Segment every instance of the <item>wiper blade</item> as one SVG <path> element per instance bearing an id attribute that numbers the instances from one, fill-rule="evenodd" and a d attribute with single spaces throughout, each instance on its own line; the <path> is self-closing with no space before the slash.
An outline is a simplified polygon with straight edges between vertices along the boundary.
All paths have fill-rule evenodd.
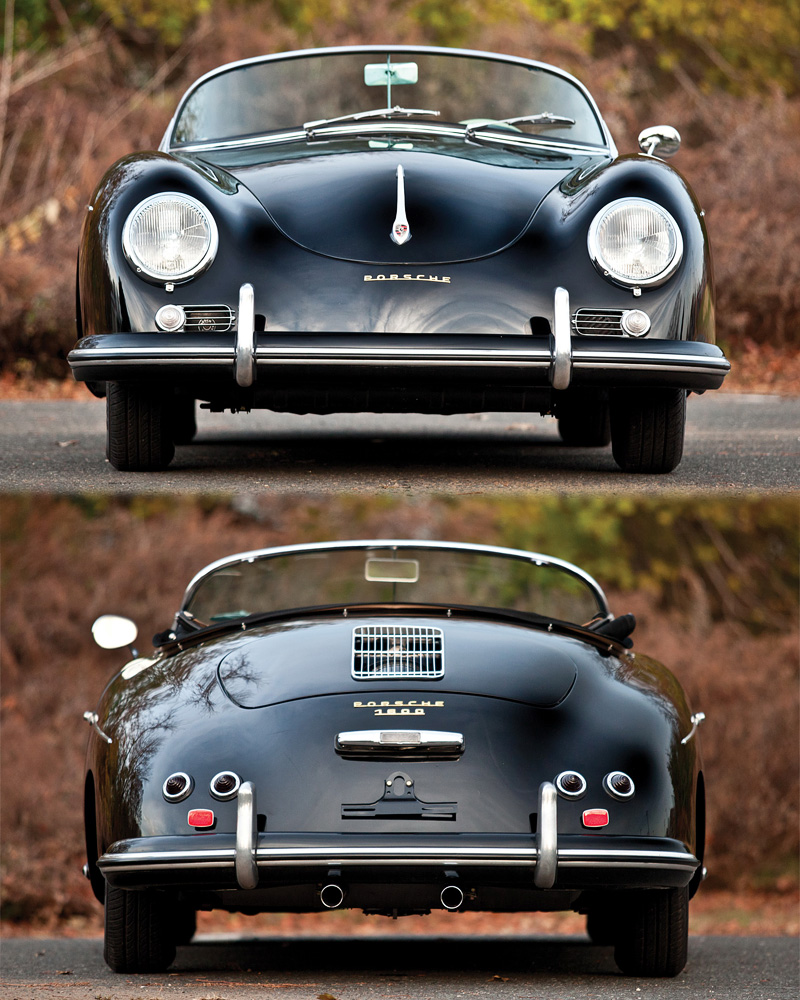
<path id="1" fill-rule="evenodd" d="M 547 111 L 540 113 L 497 120 L 490 120 L 479 123 L 474 123 L 466 127 L 465 138 L 472 138 L 477 130 L 498 128 L 504 131 L 503 126 L 514 125 L 524 123 L 535 125 L 541 127 L 560 127 L 564 126 L 571 127 L 577 123 L 574 119 Z"/>
<path id="2" fill-rule="evenodd" d="M 357 121 L 378 118 L 413 117 L 424 115 L 439 117 L 441 113 L 437 110 L 425 109 L 410 109 L 397 106 L 360 112 L 337 117 L 307 122 L 303 124 L 303 129 L 310 135 L 318 127 L 351 121 Z"/>

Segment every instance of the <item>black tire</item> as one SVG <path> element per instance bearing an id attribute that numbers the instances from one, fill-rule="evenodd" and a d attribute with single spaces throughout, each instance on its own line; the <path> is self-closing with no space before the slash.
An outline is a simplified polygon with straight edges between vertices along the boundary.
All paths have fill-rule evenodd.
<path id="1" fill-rule="evenodd" d="M 610 411 L 613 458 L 623 471 L 635 473 L 665 473 L 673 471 L 682 460 L 686 414 L 686 391 L 681 389 L 654 389 L 650 390 L 618 391 L 612 398 Z"/>
<path id="2" fill-rule="evenodd" d="M 166 970 L 175 958 L 175 909 L 171 896 L 153 891 L 124 890 L 107 884 L 105 899 L 105 924 L 104 959 L 112 971 L 134 973 L 159 972 Z"/>
<path id="3" fill-rule="evenodd" d="M 564 444 L 576 447 L 606 447 L 611 440 L 609 405 L 606 400 L 591 397 L 586 399 L 575 399 L 561 405 L 558 410 L 558 432 Z"/>
<path id="4" fill-rule="evenodd" d="M 616 943 L 618 936 L 618 915 L 616 911 L 597 910 L 588 913 L 586 919 L 586 932 L 593 944 L 601 946 L 610 946 Z"/>
<path id="5" fill-rule="evenodd" d="M 197 432 L 197 425 L 194 399 L 178 396 L 170 403 L 169 412 L 170 429 L 172 440 L 175 445 L 186 445 L 191 443 Z"/>
<path id="6" fill-rule="evenodd" d="M 196 933 L 197 925 L 197 915 L 194 908 L 184 903 L 178 903 L 175 909 L 174 920 L 174 936 L 176 945 L 188 945 Z"/>
<path id="7" fill-rule="evenodd" d="M 688 892 L 685 887 L 662 890 L 647 890 L 631 893 L 620 928 L 620 934 L 615 947 L 615 960 L 622 972 L 628 975 L 655 977 L 674 977 L 682 971 L 687 961 L 688 943 Z"/>
<path id="8" fill-rule="evenodd" d="M 109 382 L 107 389 L 107 457 L 112 466 L 119 471 L 151 471 L 165 469 L 175 453 L 169 422 L 169 413 L 162 394 L 136 384 Z"/>

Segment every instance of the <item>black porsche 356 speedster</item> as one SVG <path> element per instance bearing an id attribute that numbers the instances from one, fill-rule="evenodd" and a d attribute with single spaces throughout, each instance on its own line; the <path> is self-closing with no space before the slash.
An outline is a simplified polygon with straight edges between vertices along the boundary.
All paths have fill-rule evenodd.
<path id="1" fill-rule="evenodd" d="M 704 715 L 691 712 L 677 680 L 663 665 L 631 650 L 632 615 L 612 616 L 600 586 L 583 570 L 550 556 L 490 546 L 443 542 L 379 540 L 308 544 L 246 552 L 218 560 L 194 577 L 170 628 L 155 636 L 152 656 L 135 656 L 111 681 L 91 713 L 85 792 L 87 876 L 105 908 L 105 958 L 113 970 L 132 972 L 165 969 L 192 935 L 197 909 L 310 912 L 347 906 L 390 916 L 427 913 L 433 909 L 499 911 L 573 910 L 587 914 L 589 935 L 598 943 L 614 945 L 617 964 L 626 974 L 675 976 L 686 962 L 688 902 L 703 878 L 705 799 L 696 728 Z M 137 630 L 130 620 L 105 615 L 94 625 L 95 639 L 107 649 L 132 643 Z"/>
<path id="2" fill-rule="evenodd" d="M 714 297 L 703 213 L 682 177 L 663 162 L 681 143 L 677 130 L 664 125 L 642 131 L 639 155 L 620 156 L 589 92 L 567 72 L 531 60 L 455 49 L 368 46 L 290 52 L 228 64 L 200 78 L 182 98 L 158 150 L 128 156 L 109 169 L 92 198 L 81 236 L 77 284 L 79 341 L 68 357 L 75 376 L 107 400 L 108 458 L 120 470 L 163 469 L 196 432 L 196 400 L 214 410 L 264 408 L 298 413 L 531 411 L 555 415 L 565 444 L 612 447 L 618 466 L 630 472 L 670 472 L 682 459 L 686 393 L 719 387 L 730 365 L 714 343 Z"/>

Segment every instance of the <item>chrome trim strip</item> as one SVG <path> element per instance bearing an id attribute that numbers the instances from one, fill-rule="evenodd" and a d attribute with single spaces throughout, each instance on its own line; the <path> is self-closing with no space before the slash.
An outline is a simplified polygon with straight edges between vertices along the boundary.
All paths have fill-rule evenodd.
<path id="1" fill-rule="evenodd" d="M 258 883 L 258 872 L 256 859 L 257 845 L 257 819 L 255 786 L 251 781 L 243 782 L 238 791 L 235 860 L 235 869 L 237 882 L 242 889 L 254 889 Z"/>
<path id="2" fill-rule="evenodd" d="M 559 286 L 555 289 L 554 298 L 553 351 L 550 379 L 553 388 L 557 390 L 567 389 L 571 380 L 572 356 L 571 331 L 571 321 L 569 299 L 569 292 L 564 288 Z"/>
<path id="3" fill-rule="evenodd" d="M 529 852 L 518 848 L 410 848 L 406 847 L 364 848 L 351 847 L 319 848 L 257 849 L 258 866 L 269 867 L 349 864 L 354 865 L 388 865 L 406 862 L 423 865 L 439 866 L 445 863 L 457 865 L 523 867 L 537 866 L 537 849 L 532 847 Z M 617 868 L 632 868 L 677 870 L 696 869 L 701 862 L 691 853 L 639 850 L 566 849 L 557 851 L 558 867 Z M 122 854 L 103 854 L 97 866 L 118 872 L 133 872 L 167 867 L 178 869 L 235 867 L 235 851 L 230 849 L 189 852 L 154 852 L 140 855 Z M 534 867 L 534 884 L 544 889 L 537 881 Z M 545 863 L 544 857 L 538 867 Z"/>
<path id="4" fill-rule="evenodd" d="M 240 287 L 236 340 L 234 352 L 234 360 L 235 378 L 238 385 L 244 388 L 250 387 L 255 380 L 257 368 L 256 361 L 254 294 L 253 285 L 246 283 Z"/>
<path id="5" fill-rule="evenodd" d="M 543 782 L 539 788 L 537 833 L 536 835 L 538 860 L 534 873 L 534 884 L 541 889 L 549 889 L 553 887 L 556 878 L 558 862 L 557 829 L 557 795 L 555 787 L 551 782 Z"/>
<path id="6" fill-rule="evenodd" d="M 454 752 L 463 752 L 465 742 L 463 734 L 455 732 L 421 730 L 417 731 L 401 730 L 363 730 L 337 733 L 334 747 L 338 750 L 372 750 L 384 753 L 394 750 L 416 750 L 423 751 L 427 749 L 446 750 Z"/>
<path id="7" fill-rule="evenodd" d="M 405 193 L 404 184 L 404 170 L 402 165 L 398 165 L 396 170 L 397 184 L 397 201 L 396 216 L 391 230 L 390 237 L 395 244 L 399 245 L 403 245 L 411 239 L 411 233 L 406 213 Z"/>

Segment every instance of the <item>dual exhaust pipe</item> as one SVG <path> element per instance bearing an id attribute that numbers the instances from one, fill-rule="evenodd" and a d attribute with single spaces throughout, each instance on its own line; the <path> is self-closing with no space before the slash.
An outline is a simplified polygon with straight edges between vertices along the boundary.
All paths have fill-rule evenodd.
<path id="1" fill-rule="evenodd" d="M 331 883 L 324 886 L 320 891 L 319 896 L 322 906 L 327 909 L 335 909 L 341 906 L 345 897 L 345 888 L 335 883 Z M 463 905 L 464 899 L 463 889 L 456 885 L 446 885 L 440 893 L 440 901 L 443 908 L 450 911 L 458 910 Z"/>

